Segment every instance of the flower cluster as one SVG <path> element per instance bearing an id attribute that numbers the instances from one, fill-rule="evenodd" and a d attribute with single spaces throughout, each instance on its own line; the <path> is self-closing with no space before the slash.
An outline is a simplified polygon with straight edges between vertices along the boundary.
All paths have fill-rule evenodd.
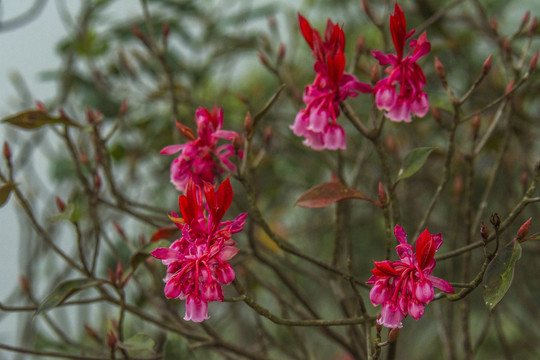
<path id="1" fill-rule="evenodd" d="M 232 144 L 225 144 L 218 147 L 217 144 L 219 139 L 233 140 L 238 134 L 233 131 L 221 130 L 223 122 L 223 112 L 221 108 L 214 108 L 211 112 L 203 108 L 199 108 L 196 112 L 196 116 L 197 132 L 200 138 L 196 138 L 192 131 L 188 128 L 182 126 L 184 132 L 191 141 L 187 143 L 179 145 L 171 145 L 164 148 L 160 151 L 160 154 L 173 154 L 181 151 L 180 155 L 172 162 L 170 170 L 171 176 L 171 181 L 179 191 L 184 191 L 189 180 L 192 179 L 197 185 L 202 186 L 203 181 L 213 183 L 215 178 L 215 171 L 224 172 L 222 166 L 216 162 L 214 156 L 218 158 L 223 165 L 230 171 L 235 171 L 236 167 L 229 159 L 235 153 Z"/>
<path id="2" fill-rule="evenodd" d="M 422 89 L 426 83 L 426 79 L 422 70 L 416 62 L 420 58 L 427 54 L 430 50 L 430 44 L 427 40 L 425 32 L 421 34 L 417 40 L 410 40 L 410 47 L 412 51 L 404 59 L 404 49 L 406 40 L 414 34 L 414 29 L 406 33 L 406 23 L 403 10 L 395 3 L 394 14 L 390 16 L 390 28 L 395 49 L 397 55 L 383 53 L 379 51 L 372 51 L 372 55 L 378 60 L 381 66 L 391 65 L 385 71 L 389 76 L 380 80 L 375 86 L 374 91 L 376 104 L 379 109 L 385 111 L 385 116 L 394 121 L 411 122 L 411 111 L 415 116 L 423 117 L 429 109 L 429 102 L 426 94 Z"/>
<path id="3" fill-rule="evenodd" d="M 164 290 L 166 298 L 179 298 L 186 301 L 186 312 L 184 320 L 198 322 L 208 319 L 207 310 L 209 301 L 223 301 L 223 293 L 222 284 L 227 284 L 233 281 L 236 273 L 227 261 L 234 257 L 238 251 L 236 244 L 231 238 L 232 234 L 240 232 L 243 228 L 247 214 L 241 214 L 232 221 L 220 222 L 232 202 L 233 194 L 229 179 L 226 179 L 215 192 L 214 186 L 204 181 L 202 188 L 191 180 L 187 183 L 186 194 L 179 197 L 179 205 L 182 218 L 173 213 L 175 223 L 182 231 L 182 237 L 173 242 L 169 248 L 159 248 L 151 252 L 152 257 L 162 260 L 163 264 L 167 266 L 167 274 L 164 280 L 166 284 Z M 203 191 L 206 202 L 206 207 L 203 200 Z"/>
<path id="4" fill-rule="evenodd" d="M 430 234 L 427 229 L 417 238 L 415 248 L 416 252 L 413 251 L 412 245 L 408 244 L 405 232 L 401 226 L 396 225 L 394 232 L 399 243 L 396 247 L 396 251 L 401 261 L 374 261 L 375 267 L 372 271 L 373 276 L 366 282 L 373 285 L 370 294 L 370 300 L 374 306 L 382 305 L 381 315 L 378 320 L 378 324 L 390 328 L 402 327 L 401 320 L 409 314 L 417 321 L 424 313 L 424 306 L 434 298 L 434 286 L 446 293 L 455 293 L 449 282 L 430 275 L 435 266 L 434 254 L 441 245 L 443 240 L 440 234 Z"/>
<path id="5" fill-rule="evenodd" d="M 308 21 L 299 14 L 298 17 L 301 31 L 306 41 L 312 50 L 315 61 L 314 69 L 317 73 L 313 84 L 306 86 L 303 99 L 307 106 L 297 114 L 294 124 L 290 127 L 296 135 L 305 137 L 304 144 L 315 150 L 330 149 L 330 150 L 345 149 L 346 145 L 346 140 L 343 128 L 335 121 L 340 114 L 339 103 L 349 97 L 357 97 L 357 92 L 370 93 L 372 88 L 367 84 L 359 82 L 355 76 L 345 73 L 345 57 L 344 53 L 345 39 L 343 29 L 329 19 L 326 26 L 324 42 L 318 31 L 312 28 Z"/>

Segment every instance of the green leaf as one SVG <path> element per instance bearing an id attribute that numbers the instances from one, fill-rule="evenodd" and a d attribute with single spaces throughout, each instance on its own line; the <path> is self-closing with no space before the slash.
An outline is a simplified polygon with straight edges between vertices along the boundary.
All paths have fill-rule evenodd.
<path id="1" fill-rule="evenodd" d="M 132 256 L 130 260 L 130 264 L 134 271 L 142 262 L 143 262 L 149 257 L 151 252 L 156 249 L 162 247 L 170 247 L 171 241 L 164 240 L 160 240 L 160 241 L 148 243 L 143 246 Z"/>
<path id="2" fill-rule="evenodd" d="M 119 348 L 120 347 L 127 351 L 132 351 L 140 353 L 140 352 L 147 353 L 147 352 L 154 353 L 154 347 L 155 343 L 153 339 L 149 336 L 143 333 L 139 333 L 119 344 Z"/>
<path id="3" fill-rule="evenodd" d="M 344 185 L 334 176 L 331 181 L 320 184 L 308 190 L 299 197 L 295 204 L 297 206 L 308 208 L 319 208 L 326 207 L 338 201 L 346 199 L 359 199 L 371 202 L 377 206 L 381 207 L 380 203 L 371 199 L 361 192 L 357 190 L 348 188 Z"/>
<path id="4" fill-rule="evenodd" d="M 12 191 L 16 188 L 17 184 L 11 183 L 7 183 L 1 186 L 0 187 L 0 207 L 4 205 L 7 201 L 11 192 Z"/>
<path id="5" fill-rule="evenodd" d="M 510 287 L 513 279 L 515 266 L 516 262 L 520 259 L 522 251 L 520 243 L 515 239 L 507 245 L 495 256 L 487 267 L 484 279 L 484 301 L 486 305 L 491 311 L 502 299 Z"/>
<path id="6" fill-rule="evenodd" d="M 404 166 L 400 170 L 397 177 L 396 182 L 397 182 L 410 177 L 420 170 L 425 163 L 429 155 L 435 148 L 433 147 L 421 147 L 412 150 L 406 157 L 404 162 Z"/>
<path id="7" fill-rule="evenodd" d="M 49 218 L 48 220 L 52 222 L 63 220 L 66 220 L 71 222 L 75 222 L 81 219 L 81 212 L 79 208 L 78 208 L 71 202 L 66 205 L 65 211 L 61 212 L 55 216 Z"/>
<path id="8" fill-rule="evenodd" d="M 196 358 L 193 353 L 189 348 L 187 343 L 185 339 L 179 335 L 174 333 L 167 333 L 167 339 L 164 346 L 163 355 L 163 359 L 166 360 L 192 359 Z"/>
<path id="9" fill-rule="evenodd" d="M 25 111 L 6 118 L 1 121 L 26 130 L 33 130 L 45 125 L 60 124 L 79 127 L 79 125 L 75 123 L 71 120 L 67 118 L 63 117 L 53 117 L 46 113 L 42 111 L 36 110 L 28 110 L 30 111 Z"/>
<path id="10" fill-rule="evenodd" d="M 86 279 L 77 279 L 65 281 L 59 284 L 47 297 L 38 307 L 34 315 L 34 317 L 57 306 L 61 304 L 74 294 L 84 289 L 92 287 L 102 283 L 103 281 L 99 280 L 84 278 Z"/>

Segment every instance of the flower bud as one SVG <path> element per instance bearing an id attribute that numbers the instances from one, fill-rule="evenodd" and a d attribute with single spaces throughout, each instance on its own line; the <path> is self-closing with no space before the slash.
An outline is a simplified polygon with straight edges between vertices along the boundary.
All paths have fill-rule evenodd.
<path id="1" fill-rule="evenodd" d="M 395 342 L 398 340 L 399 334 L 399 328 L 392 328 L 394 329 L 390 330 L 388 337 L 388 342 L 391 343 Z"/>
<path id="2" fill-rule="evenodd" d="M 56 205 L 59 212 L 64 212 L 66 208 L 66 204 L 65 203 L 60 197 L 56 196 Z"/>
<path id="3" fill-rule="evenodd" d="M 483 222 L 482 221 L 480 228 L 481 237 L 485 240 L 487 241 L 489 237 L 490 233 L 489 234 L 489 229 L 485 223 Z"/>
<path id="4" fill-rule="evenodd" d="M 379 72 L 377 65 L 373 65 L 371 72 L 371 82 L 372 84 L 376 84 L 379 80 L 380 79 Z"/>
<path id="5" fill-rule="evenodd" d="M 483 65 L 482 70 L 483 74 L 485 75 L 490 71 L 492 64 L 492 55 L 489 55 L 489 56 L 485 61 Z"/>
<path id="6" fill-rule="evenodd" d="M 531 61 L 529 65 L 529 71 L 533 71 L 536 68 L 538 60 L 539 55 L 539 51 L 538 53 L 537 51 L 531 60 Z"/>
<path id="7" fill-rule="evenodd" d="M 27 278 L 23 275 L 22 274 L 19 278 L 19 283 L 21 288 L 23 292 L 28 293 L 30 293 L 30 285 Z"/>
<path id="8" fill-rule="evenodd" d="M 113 226 L 116 232 L 123 238 L 125 238 L 126 237 L 125 232 L 123 228 L 119 223 L 115 222 L 113 222 Z"/>
<path id="9" fill-rule="evenodd" d="M 134 25 L 131 26 L 131 31 L 134 36 L 136 37 L 149 49 L 151 48 L 151 44 L 147 36 L 143 34 L 139 28 Z"/>
<path id="10" fill-rule="evenodd" d="M 59 114 L 61 118 L 68 119 L 69 119 L 69 118 L 63 108 L 60 108 L 59 110 Z"/>
<path id="11" fill-rule="evenodd" d="M 7 141 L 4 141 L 3 148 L 3 155 L 6 160 L 11 160 L 11 156 L 12 156 L 11 152 L 10 147 Z"/>
<path id="12" fill-rule="evenodd" d="M 169 35 L 170 31 L 170 24 L 168 22 L 164 22 L 166 23 L 163 23 L 161 32 L 164 39 L 167 39 Z"/>
<path id="13" fill-rule="evenodd" d="M 266 147 L 269 147 L 272 137 L 272 129 L 270 125 L 268 125 L 265 129 L 263 137 L 263 140 Z"/>
<path id="14" fill-rule="evenodd" d="M 531 222 L 532 218 L 529 218 L 520 228 L 517 233 L 517 237 L 519 241 L 520 240 L 524 239 L 527 235 L 530 229 Z"/>
<path id="15" fill-rule="evenodd" d="M 127 110 L 128 104 L 128 100 L 126 99 L 124 99 L 120 107 L 118 116 L 120 117 L 124 116 Z"/>
<path id="16" fill-rule="evenodd" d="M 498 22 L 496 18 L 492 16 L 490 19 L 490 27 L 494 33 L 497 33 L 498 29 Z"/>
<path id="17" fill-rule="evenodd" d="M 454 195 L 456 199 L 459 199 L 460 195 L 461 196 L 463 189 L 463 179 L 461 175 L 456 175 L 455 179 L 454 177 L 453 187 Z"/>
<path id="18" fill-rule="evenodd" d="M 507 85 L 505 89 L 505 95 L 509 98 L 511 97 L 511 93 L 513 89 L 514 85 L 514 80 L 511 80 Z"/>
<path id="19" fill-rule="evenodd" d="M 520 26 L 524 27 L 528 22 L 530 18 L 530 11 L 526 11 L 523 16 L 521 21 L 522 25 Z"/>
<path id="20" fill-rule="evenodd" d="M 499 214 L 497 213 L 493 213 L 492 215 L 491 213 L 490 220 L 491 224 L 497 229 L 499 228 L 501 222 L 501 218 Z"/>
<path id="21" fill-rule="evenodd" d="M 47 112 L 47 110 L 44 104 L 40 101 L 35 101 L 35 104 L 38 110 L 42 112 Z"/>
<path id="22" fill-rule="evenodd" d="M 267 68 L 272 68 L 272 66 L 271 66 L 268 58 L 262 51 L 258 51 L 257 54 L 258 57 L 260 62 Z"/>
<path id="23" fill-rule="evenodd" d="M 90 108 L 86 108 L 86 116 L 88 123 L 93 124 L 95 121 L 95 115 L 91 109 Z"/>
<path id="24" fill-rule="evenodd" d="M 524 190 L 527 188 L 528 182 L 528 175 L 527 171 L 523 171 L 521 174 L 520 178 L 520 182 Z"/>
<path id="25" fill-rule="evenodd" d="M 387 200 L 387 196 L 386 191 L 382 183 L 382 182 L 379 181 L 378 186 L 378 197 L 381 204 L 386 204 Z"/>
<path id="26" fill-rule="evenodd" d="M 85 331 L 90 338 L 96 341 L 100 342 L 100 339 L 98 334 L 97 331 L 90 326 L 86 324 L 84 324 L 84 327 Z"/>
<path id="27" fill-rule="evenodd" d="M 123 269 L 121 264 L 120 261 L 117 265 L 116 272 L 116 278 L 118 282 L 122 279 L 123 273 Z"/>
<path id="28" fill-rule="evenodd" d="M 245 142 L 245 140 L 243 136 L 235 136 L 232 141 L 232 146 L 236 153 L 243 150 Z"/>
<path id="29" fill-rule="evenodd" d="M 118 341 L 116 336 L 113 331 L 109 331 L 109 332 L 107 335 L 107 344 L 110 349 L 116 349 Z"/>
<path id="30" fill-rule="evenodd" d="M 277 63 L 278 65 L 281 64 L 285 56 L 286 52 L 286 45 L 282 43 L 280 43 L 278 50 L 277 59 Z"/>
<path id="31" fill-rule="evenodd" d="M 96 189 L 100 189 L 102 184 L 101 178 L 98 172 L 97 171 L 94 175 L 94 185 Z"/>
<path id="32" fill-rule="evenodd" d="M 437 124 L 442 125 L 440 113 L 437 107 L 436 107 L 432 105 L 430 108 L 431 114 L 434 119 L 435 120 Z"/>
<path id="33" fill-rule="evenodd" d="M 502 43 L 504 51 L 509 55 L 511 55 L 512 51 L 510 42 L 508 38 L 506 37 L 503 38 L 503 43 Z"/>
<path id="34" fill-rule="evenodd" d="M 385 147 L 388 151 L 391 154 L 395 154 L 397 150 L 398 146 L 394 137 L 388 134 L 384 137 Z"/>
<path id="35" fill-rule="evenodd" d="M 360 36 L 357 41 L 355 49 L 356 49 L 356 53 L 359 54 L 363 52 L 365 44 L 365 38 L 364 36 Z"/>
<path id="36" fill-rule="evenodd" d="M 445 80 L 446 78 L 446 72 L 444 67 L 437 57 L 436 56 L 434 61 L 435 65 L 435 69 L 437 74 L 441 80 Z"/>
<path id="37" fill-rule="evenodd" d="M 250 112 L 247 112 L 245 117 L 244 124 L 244 128 L 247 133 L 250 133 L 252 128 L 252 118 Z"/>
<path id="38" fill-rule="evenodd" d="M 114 272 L 111 268 L 107 268 L 109 280 L 111 283 L 112 284 L 116 284 L 116 276 Z"/>
<path id="39" fill-rule="evenodd" d="M 534 35 L 536 31 L 537 21 L 537 17 L 534 17 L 531 22 L 529 29 L 529 36 L 533 36 Z"/>

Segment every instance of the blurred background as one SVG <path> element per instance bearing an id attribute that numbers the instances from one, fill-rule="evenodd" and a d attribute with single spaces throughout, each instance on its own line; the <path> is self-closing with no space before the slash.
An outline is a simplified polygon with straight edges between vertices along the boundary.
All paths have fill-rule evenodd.
<path id="1" fill-rule="evenodd" d="M 171 157 L 157 155 L 161 147 L 185 141 L 174 125 L 174 117 L 194 129 L 193 117 L 197 107 L 224 107 L 224 128 L 242 132 L 246 112 L 257 113 L 283 83 L 286 88 L 256 134 L 259 161 L 255 181 L 262 210 L 276 230 L 313 254 L 332 254 L 333 209 L 299 209 L 292 204 L 307 189 L 328 180 L 339 164 L 334 152 L 313 152 L 288 130 L 302 104 L 302 89 L 313 80 L 311 51 L 298 31 L 297 12 L 301 12 L 322 33 L 328 17 L 343 26 L 347 39 L 346 51 L 348 66 L 358 59 L 352 71 L 361 81 L 370 82 L 372 65 L 377 64 L 368 51 L 375 49 L 393 52 L 387 25 L 392 1 L 367 1 L 381 25 L 380 29 L 369 20 L 358 1 L 331 2 L 314 0 L 276 1 L 255 0 L 205 1 L 148 0 L 150 19 L 146 18 L 141 3 L 113 0 L 73 1 L 62 0 L 0 1 L 0 118 L 35 107 L 38 100 L 55 115 L 60 107 L 77 122 L 86 123 L 86 108 L 100 110 L 105 128 L 110 129 L 116 121 L 123 101 L 127 99 L 129 107 L 108 147 L 121 190 L 128 196 L 165 210 L 162 221 L 167 224 L 166 211 L 176 210 L 178 194 L 168 180 Z M 428 79 L 426 91 L 442 115 L 439 124 L 430 114 L 409 124 L 387 124 L 385 142 L 393 172 L 398 170 L 405 155 L 416 146 L 438 146 L 419 176 L 399 186 L 403 226 L 411 236 L 439 180 L 452 108 L 432 66 L 435 55 L 445 65 L 450 84 L 457 93 L 465 92 L 489 55 L 493 54 L 493 69 L 463 109 L 469 114 L 501 95 L 513 74 L 501 42 L 504 37 L 511 39 L 511 51 L 517 58 L 526 44 L 526 30 L 514 35 L 528 9 L 532 17 L 540 15 L 540 3 L 535 0 L 505 1 L 496 0 L 460 1 L 411 0 L 399 2 L 406 14 L 408 28 L 425 28 L 433 49 L 421 64 Z M 49 219 L 56 214 L 55 196 L 77 205 L 83 195 L 77 187 L 75 169 L 59 137 L 50 129 L 23 131 L 1 125 L 0 140 L 11 144 L 18 181 L 57 243 L 69 251 L 74 249 L 73 231 Z M 43 299 L 59 281 L 71 275 L 41 243 L 13 197 L 0 210 L 0 303 L 5 304 L 31 304 L 21 290 L 21 276 L 31 283 L 35 299 Z M 512 101 L 513 138 L 481 220 L 487 221 L 491 211 L 507 214 L 524 192 L 540 150 L 538 131 L 540 107 L 538 73 L 534 73 Z M 530 319 L 538 317 L 540 286 L 530 283 L 530 274 L 538 270 L 540 248 L 534 243 L 524 250 L 516 275 L 516 289 L 503 302 L 498 324 L 506 332 L 505 344 L 518 359 L 539 357 L 540 326 Z M 95 306 L 87 309 L 55 310 L 55 325 L 34 321 L 31 313 L 0 312 L 0 337 L 2 343 L 39 348 L 72 351 L 51 327 L 60 325 L 63 333 L 89 341 L 81 323 L 100 329 L 113 307 Z M 460 151 L 469 143 L 469 124 L 457 133 L 458 153 L 450 182 L 428 225 L 431 233 L 443 232 L 447 251 L 459 246 L 463 233 L 463 198 L 464 156 Z M 384 219 L 367 205 L 350 202 L 351 222 L 349 233 L 356 275 L 367 280 L 373 259 L 383 259 Z M 443 330 L 430 320 L 443 318 L 452 330 L 460 328 L 449 319 L 458 314 L 444 301 L 436 302 L 419 323 L 408 319 L 399 344 L 405 355 L 397 358 L 451 358 L 451 352 L 441 352 Z M 103 224 L 112 239 L 99 263 L 102 276 L 119 261 L 128 264 L 133 244 L 152 235 L 154 228 L 116 213 L 102 213 Z M 349 185 L 375 198 L 381 174 L 376 155 L 366 140 L 352 134 L 342 161 Z M 477 162 L 473 194 L 478 203 L 501 145 L 505 129 L 498 129 Z M 332 297 L 317 285 L 298 278 L 299 288 L 318 299 L 316 306 L 326 318 L 339 317 L 339 311 L 325 307 Z M 500 353 L 498 332 L 474 325 L 474 335 L 487 338 L 476 358 L 496 358 Z M 479 288 L 472 296 L 472 324 L 486 324 L 486 311 Z M 248 259 L 236 271 L 264 300 L 272 304 L 248 273 L 259 266 Z M 314 345 L 308 332 L 289 333 L 269 327 L 274 336 Z M 314 359 L 341 359 L 342 353 L 333 345 L 321 347 L 320 353 L 308 351 Z M 370 115 L 371 99 L 362 97 L 351 102 L 362 120 Z M 135 34 L 134 28 L 166 49 L 160 59 Z M 439 271 L 457 280 L 462 262 L 442 262 Z M 91 146 L 84 129 L 75 138 L 92 163 Z M 283 257 L 262 234 L 253 231 L 271 256 Z M 526 56 L 526 64 L 540 47 L 538 28 Z M 538 218 L 538 207 L 532 204 L 519 219 Z M 29 357 L 0 350 L 1 359 L 24 359 Z M 245 211 L 246 197 L 238 190 L 239 202 L 233 212 Z M 483 114 L 482 131 L 488 128 L 494 109 Z M 120 224 L 130 241 L 124 245 L 114 224 Z M 235 309 L 240 318 L 253 326 L 254 317 Z M 233 316 L 222 313 L 224 320 L 215 324 L 221 330 Z M 238 326 L 235 334 L 250 338 L 249 330 Z M 247 235 L 240 235 L 239 245 L 248 248 Z M 166 44 L 162 42 L 165 23 L 170 27 Z M 348 135 L 354 133 L 353 127 L 342 119 Z M 444 16 L 431 21 L 444 8 Z M 132 295 L 144 307 L 146 302 Z M 86 216 L 81 205 L 80 217 Z M 215 309 L 217 320 L 221 310 Z"/>

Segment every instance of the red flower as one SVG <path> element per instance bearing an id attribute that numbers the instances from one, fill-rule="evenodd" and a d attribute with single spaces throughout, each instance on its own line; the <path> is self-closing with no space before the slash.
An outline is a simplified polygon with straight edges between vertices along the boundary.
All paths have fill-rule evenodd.
<path id="1" fill-rule="evenodd" d="M 443 240 L 440 234 L 430 234 L 427 229 L 417 239 L 414 252 L 412 246 L 407 243 L 406 234 L 401 226 L 396 225 L 394 233 L 400 244 L 396 246 L 396 251 L 401 261 L 374 261 L 375 267 L 372 271 L 373 276 L 366 282 L 373 285 L 369 295 L 373 306 L 382 305 L 381 315 L 378 320 L 378 324 L 391 328 L 402 327 L 401 320 L 409 314 L 417 321 L 423 314 L 425 305 L 434 299 L 434 286 L 446 293 L 454 293 L 453 289 L 449 283 L 444 280 L 430 275 L 435 266 L 434 254 L 441 245 Z"/>
<path id="2" fill-rule="evenodd" d="M 213 185 L 204 182 L 204 197 L 206 201 L 206 208 L 203 199 L 203 189 L 190 180 L 187 185 L 186 194 L 179 197 L 179 205 L 183 218 L 179 218 L 173 213 L 177 225 L 182 231 L 182 237 L 173 242 L 169 248 L 159 248 L 151 252 L 152 257 L 160 259 L 167 268 L 166 283 L 164 291 L 166 297 L 186 299 L 186 314 L 183 320 L 190 320 L 198 322 L 208 319 L 207 311 L 208 303 L 214 301 L 223 301 L 223 293 L 222 284 L 227 284 L 233 281 L 236 273 L 227 261 L 234 257 L 238 251 L 236 244 L 231 238 L 232 234 L 240 232 L 244 225 L 247 214 L 242 214 L 232 221 L 220 222 L 232 202 L 233 194 L 229 179 L 225 179 L 216 192 Z"/>
<path id="3" fill-rule="evenodd" d="M 187 183 L 191 179 L 201 187 L 203 181 L 213 183 L 215 178 L 215 172 L 218 171 L 222 173 L 226 170 L 235 171 L 236 166 L 228 159 L 235 154 L 232 144 L 225 144 L 218 147 L 217 144 L 219 139 L 232 140 L 239 135 L 233 131 L 222 130 L 223 118 L 223 112 L 221 108 L 215 108 L 211 112 L 203 108 L 199 108 L 196 113 L 197 132 L 200 138 L 196 138 L 192 131 L 188 129 L 194 139 L 186 144 L 167 146 L 160 151 L 160 154 L 173 154 L 181 151 L 180 155 L 172 162 L 170 170 L 171 174 L 171 181 L 179 191 L 184 191 Z M 213 155 L 220 159 L 227 169 L 224 169 L 214 160 Z"/>
<path id="4" fill-rule="evenodd" d="M 306 87 L 303 97 L 307 107 L 299 112 L 291 128 L 297 136 L 305 136 L 304 144 L 316 150 L 329 149 L 333 150 L 346 148 L 344 129 L 338 124 L 336 120 L 340 113 L 339 103 L 349 97 L 356 97 L 358 92 L 371 93 L 371 87 L 367 84 L 359 82 L 354 76 L 344 72 L 346 59 L 344 54 L 345 38 L 342 28 L 328 19 L 324 41 L 318 31 L 312 28 L 310 24 L 302 15 L 298 14 L 300 29 L 306 41 L 312 50 L 315 60 L 314 69 L 317 73 L 314 83 Z"/>
<path id="5" fill-rule="evenodd" d="M 422 33 L 417 40 L 411 40 L 410 45 L 412 51 L 404 59 L 404 49 L 406 40 L 414 34 L 414 29 L 406 33 L 406 22 L 403 11 L 396 2 L 393 16 L 390 16 L 390 27 L 393 41 L 397 56 L 390 54 L 384 54 L 379 51 L 372 51 L 372 55 L 377 59 L 382 66 L 390 65 L 385 71 L 389 76 L 381 80 L 376 84 L 374 89 L 376 104 L 380 110 L 385 110 L 385 116 L 394 121 L 411 122 L 411 112 L 415 115 L 421 117 L 425 115 L 429 108 L 429 102 L 426 94 L 422 89 L 426 82 L 425 75 L 416 62 L 420 58 L 430 52 L 430 44 L 427 40 L 426 33 Z"/>

